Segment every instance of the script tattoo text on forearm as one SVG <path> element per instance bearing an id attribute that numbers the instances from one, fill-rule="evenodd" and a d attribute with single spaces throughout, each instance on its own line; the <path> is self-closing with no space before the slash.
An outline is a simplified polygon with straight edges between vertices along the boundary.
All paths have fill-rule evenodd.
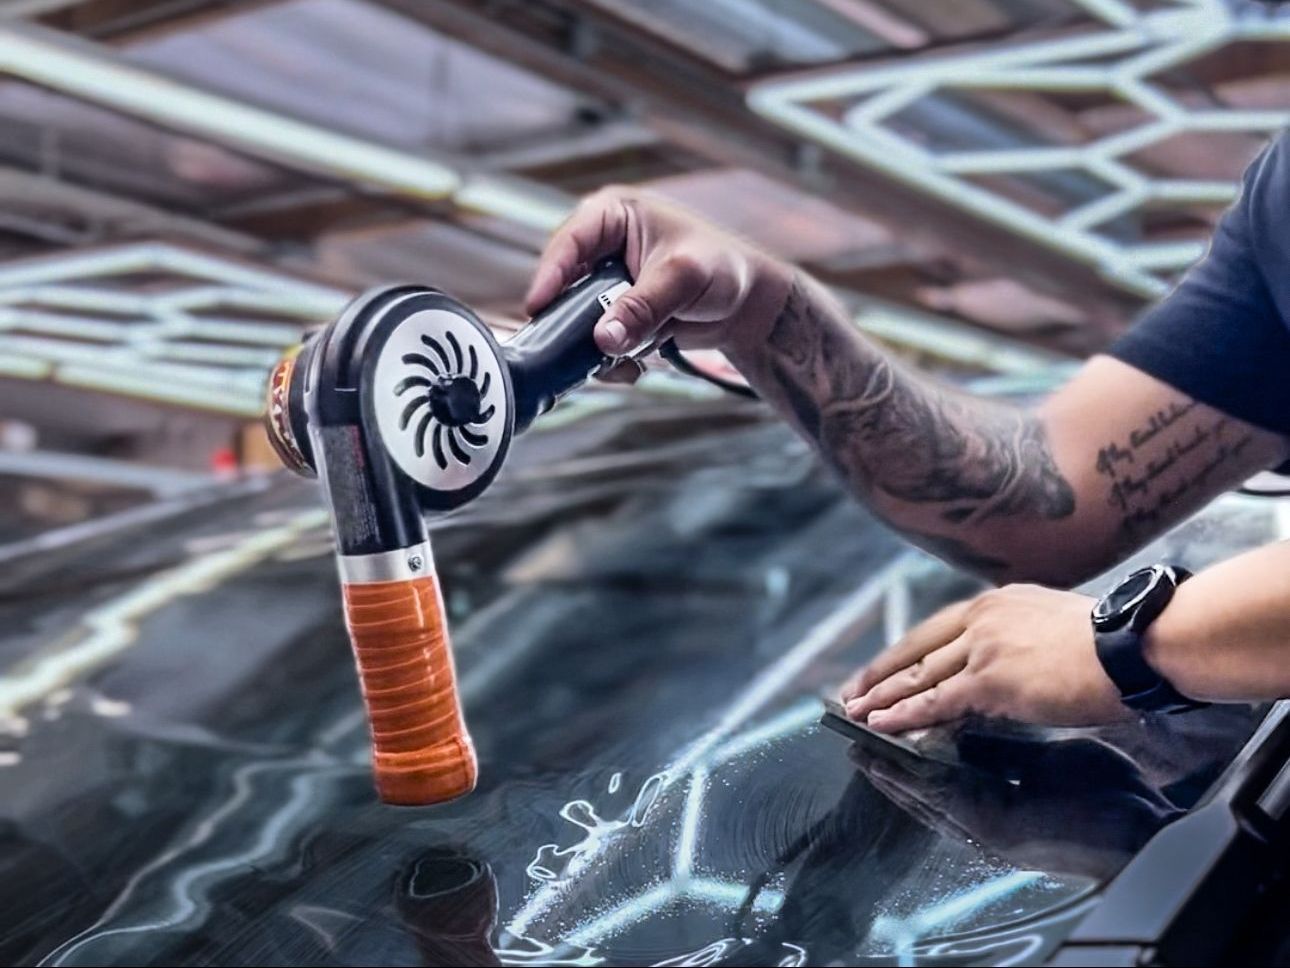
<path id="1" fill-rule="evenodd" d="M 1177 517 L 1176 508 L 1180 503 L 1204 494 L 1207 482 L 1225 464 L 1238 457 L 1253 443 L 1254 435 L 1223 415 L 1202 415 L 1195 401 L 1179 398 L 1151 415 L 1142 425 L 1132 430 L 1126 438 L 1108 443 L 1097 453 L 1096 470 L 1108 483 L 1108 502 L 1120 514 L 1120 531 L 1127 546 L 1157 532 Z"/>

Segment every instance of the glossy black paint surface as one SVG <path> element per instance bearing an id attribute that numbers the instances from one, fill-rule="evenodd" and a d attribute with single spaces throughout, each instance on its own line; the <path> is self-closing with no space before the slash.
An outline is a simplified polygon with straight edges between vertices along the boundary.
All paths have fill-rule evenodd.
<path id="1" fill-rule="evenodd" d="M 62 964 L 814 964 L 1033 960 L 1089 908 L 1092 893 L 1161 825 L 1195 802 L 1258 720 L 1253 710 L 1229 709 L 1098 732 L 1045 734 L 975 724 L 955 742 L 942 734 L 920 738 L 923 759 L 819 727 L 819 698 L 906 621 L 975 587 L 906 548 L 839 493 L 786 432 L 733 405 L 657 404 L 609 411 L 530 434 L 488 497 L 435 527 L 434 545 L 451 617 L 466 711 L 481 759 L 481 786 L 470 798 L 424 811 L 378 805 L 367 768 L 365 726 L 343 629 L 325 520 L 311 487 L 291 481 L 8 566 L 0 580 L 0 918 L 0 962 Z M 1183 563 L 1193 567 L 1269 535 L 1269 514 L 1240 504 L 1189 527 Z"/>

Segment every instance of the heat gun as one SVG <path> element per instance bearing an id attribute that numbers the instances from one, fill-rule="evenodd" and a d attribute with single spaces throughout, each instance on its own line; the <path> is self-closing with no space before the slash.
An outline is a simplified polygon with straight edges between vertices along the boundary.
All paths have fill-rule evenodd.
<path id="1" fill-rule="evenodd" d="M 476 783 L 476 755 L 460 709 L 451 650 L 424 515 L 456 509 L 479 496 L 496 477 L 514 436 L 608 360 L 593 342 L 594 324 L 632 282 L 624 263 L 616 257 L 603 260 L 503 345 L 471 309 L 438 289 L 404 284 L 370 290 L 274 370 L 269 385 L 265 422 L 270 440 L 286 466 L 299 474 L 319 477 L 333 523 L 346 620 L 370 722 L 377 793 L 387 804 L 434 804 L 469 793 Z"/>

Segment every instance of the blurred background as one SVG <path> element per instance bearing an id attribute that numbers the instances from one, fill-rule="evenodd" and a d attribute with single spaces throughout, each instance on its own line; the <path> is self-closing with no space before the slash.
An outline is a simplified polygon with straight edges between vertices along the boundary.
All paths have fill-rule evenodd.
<path id="1" fill-rule="evenodd" d="M 519 301 L 544 238 L 580 195 L 612 182 L 640 185 L 703 213 L 828 280 L 854 308 L 857 324 L 929 365 L 963 374 L 1049 382 L 1108 341 L 1195 258 L 1258 146 L 1290 117 L 1290 17 L 1253 0 L 121 0 L 5 0 L 0 7 L 0 519 L 0 538 L 96 514 L 272 463 L 253 424 L 267 371 L 280 352 L 366 285 L 396 280 L 438 285 L 474 306 L 502 331 L 519 324 Z"/>

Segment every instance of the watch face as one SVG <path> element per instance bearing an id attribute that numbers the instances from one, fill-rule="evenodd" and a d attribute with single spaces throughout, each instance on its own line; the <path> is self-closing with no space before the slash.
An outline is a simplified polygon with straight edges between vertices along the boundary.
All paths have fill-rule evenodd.
<path id="1" fill-rule="evenodd" d="M 1094 620 L 1099 623 L 1113 623 L 1118 619 L 1128 615 L 1160 578 L 1158 569 L 1153 567 L 1134 572 L 1113 589 L 1096 604 L 1093 614 Z"/>

